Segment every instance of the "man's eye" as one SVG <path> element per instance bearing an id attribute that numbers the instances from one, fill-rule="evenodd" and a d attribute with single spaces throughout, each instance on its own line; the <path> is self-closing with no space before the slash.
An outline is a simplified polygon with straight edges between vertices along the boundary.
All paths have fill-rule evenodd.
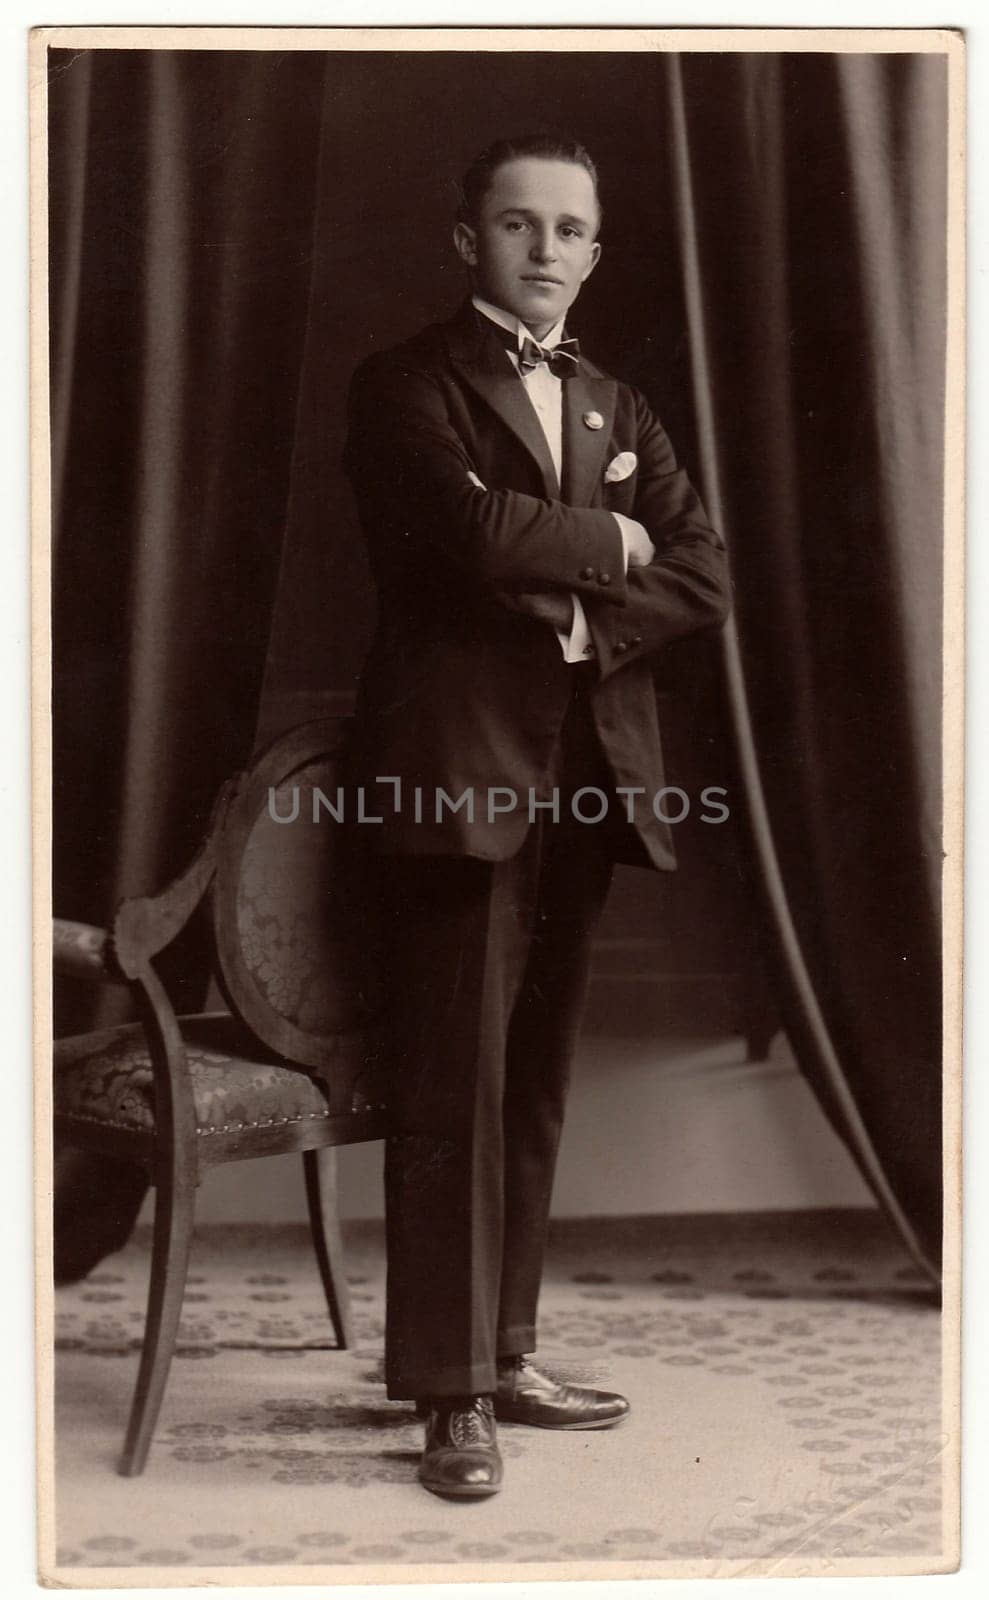
<path id="1" fill-rule="evenodd" d="M 508 231 L 523 231 L 527 225 L 524 221 L 515 219 L 517 220 L 511 220 L 506 223 L 506 227 Z"/>
<path id="2" fill-rule="evenodd" d="M 579 230 L 569 225 L 563 225 L 560 230 L 561 235 L 567 238 L 578 238 L 581 236 Z"/>

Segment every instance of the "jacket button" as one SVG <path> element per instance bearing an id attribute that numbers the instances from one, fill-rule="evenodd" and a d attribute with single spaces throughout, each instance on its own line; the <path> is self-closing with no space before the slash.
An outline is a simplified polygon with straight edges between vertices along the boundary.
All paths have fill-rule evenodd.
<path id="1" fill-rule="evenodd" d="M 628 648 L 628 643 L 624 640 L 620 640 L 615 643 L 614 649 L 616 654 L 622 654 L 626 652 Z"/>
<path id="2" fill-rule="evenodd" d="M 580 572 L 580 577 L 585 580 L 592 580 L 596 575 L 595 569 L 591 566 L 587 566 Z"/>
<path id="3" fill-rule="evenodd" d="M 629 641 L 632 646 L 637 646 L 642 644 L 642 637 L 638 635 L 633 635 Z"/>
<path id="4" fill-rule="evenodd" d="M 606 572 L 603 572 L 598 575 L 598 580 L 599 585 L 606 586 L 610 584 L 611 580 L 610 574 Z"/>

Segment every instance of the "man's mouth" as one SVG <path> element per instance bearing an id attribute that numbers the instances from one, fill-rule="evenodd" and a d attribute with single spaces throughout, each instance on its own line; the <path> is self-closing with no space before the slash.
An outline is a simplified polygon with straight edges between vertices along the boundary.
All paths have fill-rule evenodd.
<path id="1" fill-rule="evenodd" d="M 562 280 L 546 275 L 524 275 L 522 281 L 550 286 L 562 286 Z"/>

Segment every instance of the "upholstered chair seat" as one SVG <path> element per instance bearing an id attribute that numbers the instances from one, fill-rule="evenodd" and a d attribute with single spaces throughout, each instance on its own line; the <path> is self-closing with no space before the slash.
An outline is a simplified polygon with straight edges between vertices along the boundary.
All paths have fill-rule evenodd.
<path id="1" fill-rule="evenodd" d="M 266 1051 L 239 1020 L 228 1013 L 205 1013 L 180 1019 L 192 1091 L 198 1137 L 234 1132 L 243 1134 L 296 1122 L 325 1120 L 331 1115 L 326 1085 Z M 153 1133 L 155 1118 L 153 1067 L 145 1029 L 140 1023 L 70 1037 L 55 1044 L 55 1112 L 68 1120 L 100 1122 L 125 1131 Z"/>

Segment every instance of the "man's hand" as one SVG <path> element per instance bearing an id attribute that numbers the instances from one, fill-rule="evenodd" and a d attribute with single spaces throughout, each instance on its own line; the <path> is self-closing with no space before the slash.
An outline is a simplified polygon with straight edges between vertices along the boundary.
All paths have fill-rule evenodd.
<path id="1" fill-rule="evenodd" d="M 569 635 L 573 626 L 574 614 L 573 600 L 570 594 L 560 591 L 545 591 L 514 594 L 503 593 L 500 597 L 501 603 L 514 612 L 547 623 L 560 633 Z"/>
<path id="2" fill-rule="evenodd" d="M 645 567 L 650 565 L 655 555 L 655 548 L 644 526 L 633 519 L 623 516 L 621 520 L 622 530 L 627 552 L 627 568 Z"/>

